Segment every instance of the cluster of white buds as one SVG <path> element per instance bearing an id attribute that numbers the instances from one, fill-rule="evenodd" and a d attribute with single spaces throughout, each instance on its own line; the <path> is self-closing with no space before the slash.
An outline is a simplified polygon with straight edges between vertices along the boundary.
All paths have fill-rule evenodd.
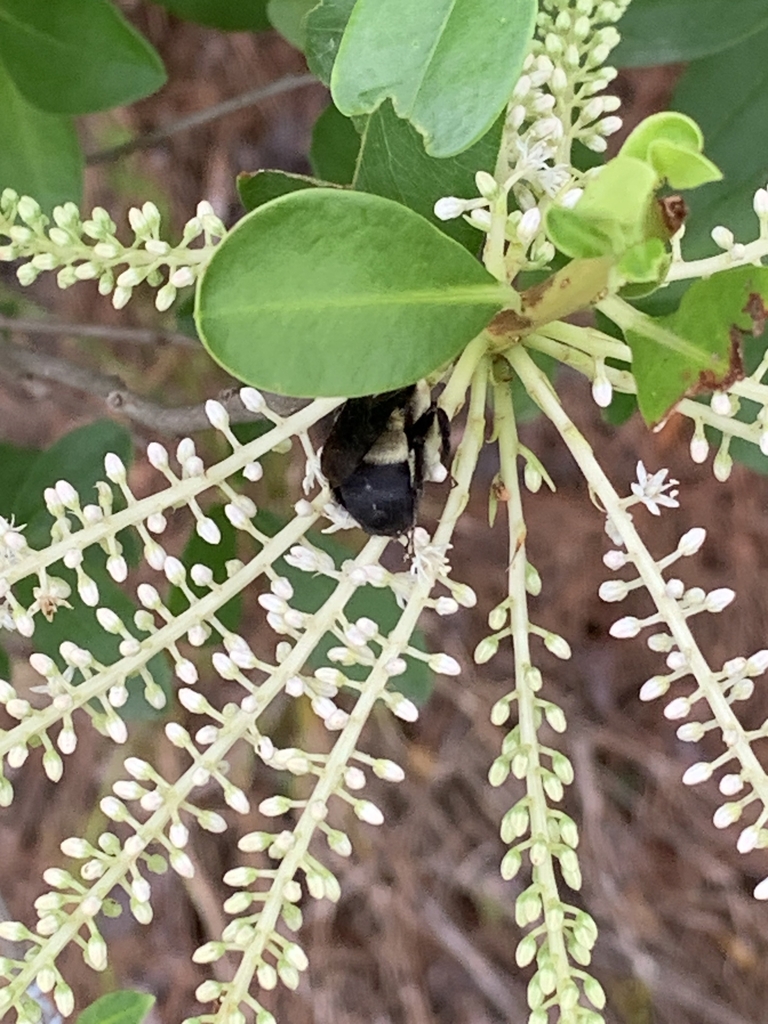
<path id="1" fill-rule="evenodd" d="M 492 175 L 485 171 L 478 171 L 474 177 L 479 196 L 466 199 L 451 196 L 443 197 L 434 204 L 434 215 L 444 221 L 462 216 L 470 224 L 487 234 L 491 232 L 494 210 L 499 201 L 503 201 L 505 214 L 504 234 L 509 246 L 510 254 L 515 256 L 517 264 L 528 269 L 536 269 L 548 265 L 554 255 L 554 247 L 543 235 L 542 214 L 538 206 L 526 199 L 519 207 L 506 214 L 508 194 L 525 175 L 525 169 L 522 165 L 502 183 L 498 183 Z M 534 164 L 538 167 L 539 156 L 535 155 Z"/>
<path id="2" fill-rule="evenodd" d="M 555 197 L 571 206 L 580 194 L 574 191 L 569 155 L 571 142 L 578 140 L 594 151 L 604 152 L 607 138 L 621 127 L 621 120 L 614 113 L 621 104 L 617 97 L 600 95 L 616 76 L 616 69 L 602 65 L 620 39 L 613 25 L 621 16 L 629 1 L 603 2 L 587 0 L 547 0 L 538 12 L 536 36 L 509 104 L 507 119 L 508 166 L 515 179 L 513 189 L 521 209 L 527 210 L 544 197 Z"/>
<path id="3" fill-rule="evenodd" d="M 193 285 L 208 263 L 215 247 L 227 230 L 206 200 L 198 204 L 196 215 L 185 224 L 180 243 L 175 247 L 160 237 L 161 218 L 157 207 L 150 201 L 129 210 L 128 219 L 134 238 L 127 246 L 116 237 L 117 227 L 105 209 L 96 206 L 88 219 L 83 220 L 76 205 L 70 202 L 54 208 L 51 221 L 33 198 L 19 195 L 11 189 L 4 189 L 0 198 L 0 261 L 23 260 L 16 273 L 21 285 L 30 285 L 42 272 L 57 271 L 58 287 L 66 288 L 82 280 L 97 280 L 100 294 L 111 295 L 114 308 L 121 309 L 130 299 L 134 288 L 143 282 L 158 290 L 154 301 L 159 311 L 167 310 L 175 300 L 178 289 Z"/>

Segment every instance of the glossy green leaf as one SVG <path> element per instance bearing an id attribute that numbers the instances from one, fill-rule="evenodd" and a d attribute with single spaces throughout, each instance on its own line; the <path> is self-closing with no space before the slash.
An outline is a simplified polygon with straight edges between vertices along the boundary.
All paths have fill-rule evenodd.
<path id="1" fill-rule="evenodd" d="M 364 395 L 396 388 L 416 381 L 455 357 L 512 296 L 464 249 L 413 212 L 387 199 L 362 193 L 317 188 L 282 196 L 247 215 L 218 247 L 197 289 L 196 318 L 201 338 L 212 357 L 237 378 L 264 389 L 296 396 Z"/>
<path id="2" fill-rule="evenodd" d="M 84 1009 L 77 1018 L 75 1024 L 142 1024 L 155 1002 L 155 997 L 148 994 L 130 990 L 120 990 L 101 997 Z"/>
<path id="3" fill-rule="evenodd" d="M 226 563 L 236 557 L 238 533 L 226 517 L 224 506 L 219 504 L 205 509 L 205 515 L 214 522 L 219 529 L 221 537 L 218 543 L 212 544 L 204 540 L 193 530 L 180 558 L 188 572 L 194 564 L 199 563 L 208 566 L 212 571 L 217 584 L 227 580 Z M 217 617 L 230 631 L 236 631 L 239 625 L 242 609 L 242 593 L 239 593 L 216 612 Z M 189 607 L 189 601 L 179 588 L 172 587 L 165 603 L 173 616 L 178 617 Z M 197 586 L 189 577 L 186 583 L 194 593 L 201 597 L 208 592 L 207 588 Z M 211 635 L 210 641 L 214 642 L 215 634 Z"/>
<path id="4" fill-rule="evenodd" d="M 698 122 L 705 136 L 707 154 L 723 172 L 724 180 L 703 186 L 685 197 L 690 209 L 683 246 L 683 255 L 689 260 L 717 252 L 710 238 L 711 229 L 718 224 L 725 224 L 741 240 L 747 241 L 757 234 L 757 222 L 752 209 L 752 199 L 756 189 L 765 185 L 768 178 L 768 69 L 768 31 L 762 30 L 739 45 L 719 54 L 690 64 L 679 81 L 672 103 Z"/>
<path id="5" fill-rule="evenodd" d="M 352 183 L 354 176 L 361 145 L 361 137 L 351 120 L 340 113 L 334 105 L 330 104 L 319 116 L 314 126 L 309 156 L 313 171 L 317 177 L 336 184 L 347 185 Z"/>
<path id="6" fill-rule="evenodd" d="M 633 0 L 620 22 L 621 41 L 611 57 L 611 62 L 620 67 L 633 66 L 646 66 L 698 59 L 718 52 L 739 43 L 754 33 L 768 26 L 768 10 L 764 0 Z"/>
<path id="7" fill-rule="evenodd" d="M 74 126 L 69 117 L 46 113 L 29 104 L 19 92 L 0 61 L 0 173 L 0 188 L 11 187 L 19 193 L 33 195 L 44 210 L 49 211 L 55 206 L 69 200 L 79 204 L 82 192 L 83 160 Z"/>
<path id="8" fill-rule="evenodd" d="M 342 37 L 356 0 L 320 0 L 319 4 L 308 14 L 306 22 L 306 55 L 309 68 L 326 86 L 330 85 L 331 73 Z"/>
<path id="9" fill-rule="evenodd" d="M 127 104 L 156 91 L 164 84 L 166 77 L 162 61 L 146 39 L 132 27 L 109 0 L 73 0 L 39 3 L 28 0 L 0 0 L 0 57 L 19 90 L 29 103 L 51 113 L 80 114 Z"/>
<path id="10" fill-rule="evenodd" d="M 319 0 L 268 0 L 267 13 L 272 26 L 291 44 L 303 52 L 305 47 L 306 31 L 306 18 L 309 12 Z"/>
<path id="11" fill-rule="evenodd" d="M 11 671 L 11 667 L 10 660 L 6 651 L 0 646 L 0 680 L 10 681 Z"/>
<path id="12" fill-rule="evenodd" d="M 500 146 L 503 118 L 499 118 L 485 136 L 469 149 L 454 157 L 438 160 L 425 152 L 422 136 L 410 124 L 396 115 L 391 102 L 385 101 L 368 119 L 363 135 L 353 187 L 392 199 L 418 212 L 442 231 L 474 253 L 480 250 L 486 236 L 461 218 L 443 221 L 434 216 L 434 203 L 443 196 L 476 196 L 475 172 L 479 170 L 494 171 Z"/>
<path id="13" fill-rule="evenodd" d="M 682 397 L 722 389 L 743 375 L 741 344 L 743 332 L 752 332 L 753 320 L 745 310 L 751 295 L 759 295 L 763 302 L 768 301 L 768 269 L 749 266 L 723 272 L 695 282 L 684 295 L 677 311 L 669 316 L 658 318 L 623 332 L 633 352 L 633 371 L 637 384 L 640 411 L 648 424 L 659 423 Z"/>
<path id="14" fill-rule="evenodd" d="M 358 0 L 351 14 L 331 74 L 331 90 L 336 106 L 347 116 L 371 113 L 387 98 L 391 98 L 398 116 L 408 119 L 424 137 L 426 152 L 435 157 L 452 156 L 470 147 L 488 131 L 505 106 L 519 76 L 533 31 L 537 5 L 536 0 L 485 0 L 480 11 L 477 0 L 436 0 L 418 5 L 411 0 Z"/>
<path id="15" fill-rule="evenodd" d="M 317 180 L 304 175 L 290 173 L 278 170 L 261 170 L 251 173 L 244 172 L 238 175 L 237 186 L 241 201 L 246 210 L 250 211 L 278 197 L 306 189 L 320 187 L 332 187 L 331 183 Z"/>
<path id="16" fill-rule="evenodd" d="M 267 16 L 267 0 L 196 0 L 153 0 L 181 19 L 226 31 L 260 31 L 273 28 Z"/>
<path id="17" fill-rule="evenodd" d="M 352 622 L 364 616 L 374 620 L 379 626 L 382 634 L 387 635 L 396 625 L 401 613 L 391 589 L 365 585 L 357 589 L 344 610 L 347 617 Z M 294 589 L 293 606 L 308 614 L 314 614 L 335 590 L 335 582 L 326 576 L 308 573 L 289 565 L 282 558 L 275 563 L 275 571 L 289 580 Z M 391 680 L 389 688 L 397 691 L 420 705 L 424 704 L 432 691 L 434 677 L 425 662 L 406 656 L 407 672 Z M 311 531 L 306 535 L 309 542 L 332 557 L 338 568 L 354 555 L 353 551 L 339 540 L 317 531 Z M 327 633 L 314 648 L 308 659 L 307 666 L 312 670 L 328 664 L 327 651 L 340 642 L 331 633 Z M 273 535 L 285 525 L 285 520 L 271 513 L 260 510 L 255 521 L 257 528 L 268 535 Z M 367 669 L 360 666 L 349 666 L 342 669 L 350 679 L 363 680 L 367 674 Z M 423 633 L 417 629 L 411 637 L 411 645 L 420 650 L 427 650 Z"/>

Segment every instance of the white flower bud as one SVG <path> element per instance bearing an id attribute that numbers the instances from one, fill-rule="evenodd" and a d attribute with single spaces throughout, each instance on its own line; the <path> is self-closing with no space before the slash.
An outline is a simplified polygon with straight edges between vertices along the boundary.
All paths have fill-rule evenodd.
<path id="1" fill-rule="evenodd" d="M 759 839 L 759 830 L 755 825 L 751 825 L 743 829 L 739 836 L 736 844 L 738 852 L 744 854 L 753 851 L 757 846 Z"/>
<path id="2" fill-rule="evenodd" d="M 633 616 L 626 616 L 613 623 L 609 629 L 609 634 L 616 638 L 632 638 L 638 634 L 643 626 L 640 620 Z"/>
<path id="3" fill-rule="evenodd" d="M 698 552 L 706 539 L 706 529 L 699 527 L 694 527 L 686 532 L 680 539 L 678 543 L 677 550 L 682 556 L 687 557 L 692 555 Z"/>
<path id="4" fill-rule="evenodd" d="M 622 580 L 608 580 L 601 584 L 598 591 L 598 595 L 605 603 L 618 602 L 624 600 L 629 591 L 627 583 Z"/>
<path id="5" fill-rule="evenodd" d="M 438 674 L 452 676 L 458 676 L 461 672 L 461 668 L 458 662 L 452 657 L 444 653 L 440 653 L 430 657 L 428 661 L 429 668 Z"/>
<path id="6" fill-rule="evenodd" d="M 720 416 L 727 417 L 731 416 L 733 412 L 731 400 L 728 394 L 724 392 L 714 392 L 710 400 L 710 406 L 713 412 Z"/>
<path id="7" fill-rule="evenodd" d="M 405 773 L 401 767 L 392 761 L 387 759 L 376 759 L 371 766 L 375 775 L 382 780 L 396 783 L 402 781 L 405 777 Z"/>
<path id="8" fill-rule="evenodd" d="M 682 742 L 699 742 L 705 734 L 705 730 L 703 724 L 699 722 L 690 722 L 679 726 L 676 732 L 677 738 Z"/>
<path id="9" fill-rule="evenodd" d="M 266 404 L 262 394 L 254 388 L 250 387 L 244 387 L 240 389 L 239 394 L 241 401 L 247 410 L 254 413 L 262 413 L 266 407 Z"/>
<path id="10" fill-rule="evenodd" d="M 220 402 L 213 400 L 207 400 L 205 404 L 205 412 L 209 421 L 214 428 L 220 430 L 226 430 L 229 426 L 229 416 L 225 408 Z"/>
<path id="11" fill-rule="evenodd" d="M 669 680 L 663 676 L 654 676 L 644 682 L 640 689 L 639 696 L 640 700 L 646 702 L 657 699 L 662 696 L 668 691 L 670 684 Z"/>
<path id="12" fill-rule="evenodd" d="M 734 235 L 730 230 L 721 225 L 712 228 L 711 235 L 712 239 L 718 247 L 724 250 L 730 250 L 734 243 Z"/>
<path id="13" fill-rule="evenodd" d="M 626 553 L 619 550 L 610 550 L 604 555 L 602 560 L 606 567 L 614 571 L 617 571 L 627 563 L 628 557 Z"/>
<path id="14" fill-rule="evenodd" d="M 739 802 L 731 802 L 722 805 L 718 808 L 713 816 L 713 823 L 716 828 L 723 829 L 738 821 L 742 813 L 742 808 Z"/>
<path id="15" fill-rule="evenodd" d="M 372 825 L 380 825 L 384 822 L 384 817 L 381 811 L 376 805 L 369 801 L 365 800 L 355 802 L 354 808 L 356 816 L 361 820 Z"/>
<path id="16" fill-rule="evenodd" d="M 676 720 L 684 718 L 689 714 L 691 707 L 690 699 L 686 697 L 680 697 L 672 700 L 664 709 L 664 716 L 669 720 Z"/>
<path id="17" fill-rule="evenodd" d="M 106 453 L 104 461 L 105 472 L 109 480 L 117 484 L 125 484 L 127 477 L 125 466 L 120 458 L 114 453 Z"/>
<path id="18" fill-rule="evenodd" d="M 708 593 L 706 596 L 704 604 L 706 610 L 712 613 L 718 613 L 728 606 L 735 598 L 735 591 L 729 588 L 719 588 Z"/>
<path id="19" fill-rule="evenodd" d="M 720 779 L 718 788 L 724 796 L 733 796 L 740 792 L 744 787 L 744 783 L 740 775 L 731 773 L 725 775 Z"/>
<path id="20" fill-rule="evenodd" d="M 711 764 L 707 762 L 699 762 L 690 766 L 685 772 L 682 778 L 683 784 L 691 786 L 707 781 L 713 775 L 713 768 Z"/>
<path id="21" fill-rule="evenodd" d="M 764 649 L 752 655 L 747 661 L 745 669 L 747 675 L 752 676 L 762 675 L 768 667 L 768 650 Z"/>
<path id="22" fill-rule="evenodd" d="M 390 706 L 393 713 L 397 717 L 404 721 L 410 722 L 414 722 L 418 719 L 419 715 L 418 709 L 414 703 L 401 695 L 398 699 L 393 700 Z"/>

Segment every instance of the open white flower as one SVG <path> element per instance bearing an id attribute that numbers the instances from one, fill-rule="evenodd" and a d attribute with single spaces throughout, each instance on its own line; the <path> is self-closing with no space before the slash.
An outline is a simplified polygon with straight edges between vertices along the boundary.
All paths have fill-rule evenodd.
<path id="1" fill-rule="evenodd" d="M 652 514 L 660 516 L 660 506 L 672 508 L 680 507 L 677 498 L 678 490 L 671 490 L 678 485 L 679 481 L 672 479 L 666 480 L 669 469 L 663 468 L 653 474 L 648 473 L 642 461 L 637 463 L 637 482 L 631 483 L 631 489 L 637 501 L 645 505 Z"/>

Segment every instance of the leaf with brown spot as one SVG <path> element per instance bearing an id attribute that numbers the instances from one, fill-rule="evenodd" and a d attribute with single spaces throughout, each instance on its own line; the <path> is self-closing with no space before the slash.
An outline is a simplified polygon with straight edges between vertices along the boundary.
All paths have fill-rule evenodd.
<path id="1" fill-rule="evenodd" d="M 686 292 L 677 311 L 672 315 L 654 319 L 647 331 L 632 329 L 625 330 L 625 337 L 633 352 L 633 372 L 638 386 L 638 403 L 645 421 L 651 425 L 662 421 L 680 399 L 716 390 L 725 390 L 744 376 L 743 353 L 744 338 L 762 330 L 766 317 L 764 302 L 768 297 L 768 268 L 748 266 L 730 270 L 696 282 Z"/>

